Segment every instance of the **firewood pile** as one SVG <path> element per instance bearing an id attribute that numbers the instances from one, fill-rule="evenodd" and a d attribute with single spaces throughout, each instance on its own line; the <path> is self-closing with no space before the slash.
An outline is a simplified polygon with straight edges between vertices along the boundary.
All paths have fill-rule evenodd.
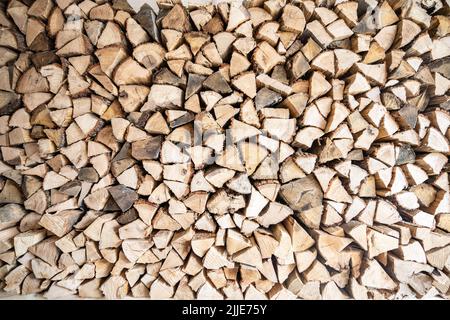
<path id="1" fill-rule="evenodd" d="M 446 0 L 341 0 L 291 1 L 277 0 L 185 7 L 175 1 L 159 1 L 159 11 L 146 4 L 137 12 L 124 0 L 10 0 L 0 2 L 0 289 L 6 295 L 37 294 L 49 299 L 79 297 L 83 298 L 220 299 L 369 299 L 449 298 L 450 276 L 450 205 L 448 157 L 450 153 L 450 9 Z"/>

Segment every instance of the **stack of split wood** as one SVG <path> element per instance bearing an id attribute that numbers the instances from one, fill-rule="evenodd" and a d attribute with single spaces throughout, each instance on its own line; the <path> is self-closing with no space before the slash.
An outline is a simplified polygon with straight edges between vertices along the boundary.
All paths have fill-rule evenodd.
<path id="1" fill-rule="evenodd" d="M 122 298 L 126 296 L 157 299 L 362 299 L 449 298 L 450 276 L 450 196 L 449 189 L 450 89 L 450 10 L 445 0 L 323 0 L 309 1 L 259 0 L 186 8 L 178 3 L 160 2 L 158 13 L 146 4 L 136 13 L 125 0 L 9 0 L 0 3 L 0 289 L 10 295 L 40 294 L 48 298 Z"/>

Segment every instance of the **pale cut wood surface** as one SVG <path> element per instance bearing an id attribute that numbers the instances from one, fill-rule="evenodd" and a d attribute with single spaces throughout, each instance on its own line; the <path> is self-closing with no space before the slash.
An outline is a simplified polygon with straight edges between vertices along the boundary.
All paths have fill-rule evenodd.
<path id="1" fill-rule="evenodd" d="M 449 299 L 450 282 L 450 188 L 449 184 L 450 126 L 449 104 L 450 12 L 448 0 L 284 1 L 215 1 L 205 6 L 205 1 L 151 1 L 132 1 L 130 6 L 125 0 L 10 0 L 0 6 L 0 299 L 137 299 Z"/>

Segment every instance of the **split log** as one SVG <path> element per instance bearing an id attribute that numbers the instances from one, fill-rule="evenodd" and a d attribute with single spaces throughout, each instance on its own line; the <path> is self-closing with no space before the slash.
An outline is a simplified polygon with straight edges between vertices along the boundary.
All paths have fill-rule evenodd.
<path id="1" fill-rule="evenodd" d="M 450 85 L 447 4 L 441 1 L 253 1 L 187 6 L 175 1 L 157 1 L 157 8 L 146 4 L 135 10 L 126 1 L 16 0 L 0 5 L 0 290 L 17 294 L 38 294 L 48 298 L 74 297 L 119 299 L 128 296 L 158 299 L 338 299 L 425 298 L 438 295 L 448 299 L 450 240 L 448 157 L 450 120 L 448 98 Z"/>

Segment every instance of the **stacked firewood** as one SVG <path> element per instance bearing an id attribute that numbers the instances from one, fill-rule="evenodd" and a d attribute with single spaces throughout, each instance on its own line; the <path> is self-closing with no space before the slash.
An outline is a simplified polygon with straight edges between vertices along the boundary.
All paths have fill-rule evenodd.
<path id="1" fill-rule="evenodd" d="M 159 1 L 159 11 L 146 4 L 137 12 L 124 0 L 10 0 L 0 4 L 0 290 L 9 295 L 40 294 L 47 298 L 122 298 L 126 296 L 157 299 L 360 299 L 449 298 L 450 278 L 450 205 L 448 157 L 450 153 L 450 11 L 447 0 L 336 0 L 296 1 L 274 0 L 186 7 L 175 1 Z"/>

